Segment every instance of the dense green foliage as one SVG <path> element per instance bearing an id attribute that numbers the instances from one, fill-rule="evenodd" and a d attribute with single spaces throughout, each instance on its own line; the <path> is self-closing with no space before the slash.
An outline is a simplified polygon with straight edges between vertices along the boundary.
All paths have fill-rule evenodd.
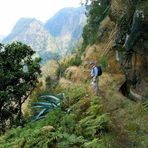
<path id="1" fill-rule="evenodd" d="M 79 147 L 84 147 L 88 148 L 93 146 L 95 147 L 99 146 L 101 147 L 105 147 L 111 144 L 113 140 L 110 134 L 110 129 L 111 123 L 110 119 L 108 115 L 103 113 L 102 107 L 100 101 L 97 97 L 85 98 L 85 87 L 82 85 L 77 85 L 69 88 L 65 92 L 66 97 L 63 101 L 61 106 L 51 111 L 46 118 L 40 120 L 35 122 L 29 123 L 23 128 L 12 129 L 3 136 L 0 137 L 0 147 L 29 147 L 27 148 L 36 147 L 54 147 L 56 146 L 60 148 Z M 67 112 L 64 111 L 67 110 Z"/>
<path id="2" fill-rule="evenodd" d="M 70 66 L 79 66 L 82 62 L 81 57 L 78 55 L 77 55 L 71 59 L 70 60 L 68 64 Z"/>
<path id="3" fill-rule="evenodd" d="M 22 124 L 22 105 L 23 103 L 27 98 L 35 87 L 37 82 L 38 77 L 40 73 L 40 64 L 39 66 L 40 58 L 32 59 L 32 57 L 35 52 L 28 46 L 22 43 L 18 42 L 14 42 L 5 46 L 1 44 L 0 47 L 0 78 L 1 76 L 0 83 L 0 131 L 4 130 L 6 126 L 8 127 L 13 124 L 17 122 L 20 124 L 21 122 Z"/>
<path id="4" fill-rule="evenodd" d="M 2 148 L 13 147 L 11 148 L 20 147 L 24 147 L 28 148 L 37 147 L 41 148 L 44 147 L 74 148 L 74 147 L 97 148 L 111 148 L 124 146 L 124 142 L 126 142 L 125 136 L 129 140 L 128 147 L 137 147 L 145 148 L 148 143 L 147 138 L 147 111 L 143 109 L 146 105 L 145 103 L 143 107 L 140 103 L 138 104 L 133 104 L 133 102 L 127 99 L 119 99 L 116 95 L 118 94 L 113 94 L 112 89 L 108 92 L 107 91 L 106 95 L 110 94 L 108 98 L 104 98 L 91 96 L 86 96 L 87 89 L 85 85 L 75 85 L 64 89 L 66 98 L 62 102 L 61 106 L 49 112 L 46 118 L 39 120 L 35 122 L 28 123 L 23 127 L 13 128 L 0 137 L 0 147 Z M 105 103 L 108 103 L 107 110 L 111 109 L 112 116 L 118 119 L 118 121 L 115 125 L 115 121 L 110 119 L 110 115 L 104 112 L 104 107 L 101 101 L 105 101 Z M 56 93 L 64 90 L 60 86 L 55 89 Z M 112 110 L 117 107 L 118 107 L 118 110 Z M 129 135 L 124 135 L 126 131 Z M 111 83 L 110 85 L 112 86 L 115 84 Z M 123 125 L 125 126 L 123 130 Z"/>
<path id="5" fill-rule="evenodd" d="M 98 31 L 100 23 L 104 18 L 107 14 L 109 9 L 109 4 L 108 0 L 104 1 L 98 0 L 94 0 L 96 1 L 92 1 L 91 4 L 86 7 L 87 9 L 86 15 L 87 17 L 87 23 L 84 28 L 83 30 L 83 34 L 82 35 L 84 41 L 83 42 L 83 47 L 84 49 L 87 45 L 95 43 L 97 41 Z"/>
<path id="6" fill-rule="evenodd" d="M 103 56 L 99 59 L 99 63 L 102 67 L 104 70 L 106 68 L 108 64 L 108 60 L 107 56 Z"/>

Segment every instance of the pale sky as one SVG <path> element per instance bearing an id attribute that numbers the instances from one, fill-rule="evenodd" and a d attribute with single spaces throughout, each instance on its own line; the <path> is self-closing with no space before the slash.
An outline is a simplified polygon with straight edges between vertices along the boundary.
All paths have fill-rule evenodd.
<path id="1" fill-rule="evenodd" d="M 82 0 L 0 0 L 0 35 L 5 35 L 5 36 L 9 34 L 17 21 L 18 21 L 18 19 L 22 17 L 35 18 L 43 22 L 43 23 L 45 22 L 51 17 L 59 10 L 62 8 L 67 7 L 79 7 L 80 5 L 80 1 Z"/>

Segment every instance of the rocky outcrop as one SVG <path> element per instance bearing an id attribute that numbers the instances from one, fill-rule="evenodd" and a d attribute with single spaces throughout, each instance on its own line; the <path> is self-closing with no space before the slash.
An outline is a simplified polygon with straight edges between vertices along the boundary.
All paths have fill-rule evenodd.
<path id="1" fill-rule="evenodd" d="M 142 1 L 134 0 L 126 0 L 128 1 L 120 0 L 112 0 L 111 5 L 110 17 L 117 25 L 118 26 L 115 40 L 113 46 L 114 50 L 115 49 L 118 56 L 118 62 L 120 63 L 125 75 L 126 80 L 124 84 L 122 85 L 120 90 L 121 90 L 123 94 L 135 100 L 147 100 L 148 96 L 147 90 L 148 84 L 148 77 L 147 79 L 148 73 L 148 20 L 148 1 L 140 0 Z"/>

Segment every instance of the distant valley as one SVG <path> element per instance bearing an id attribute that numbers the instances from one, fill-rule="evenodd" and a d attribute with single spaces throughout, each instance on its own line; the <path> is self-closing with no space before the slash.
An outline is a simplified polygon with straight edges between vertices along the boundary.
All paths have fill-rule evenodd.
<path id="1" fill-rule="evenodd" d="M 81 37 L 82 31 L 84 26 L 86 22 L 85 9 L 84 7 L 81 7 L 77 8 L 64 8 L 57 12 L 53 17 L 48 20 L 45 24 L 38 20 L 34 18 L 20 18 L 14 27 L 9 35 L 3 39 L 2 43 L 10 43 L 14 41 L 20 41 L 25 43 L 29 45 L 43 58 L 44 62 L 53 57 L 56 52 L 56 54 L 58 53 L 61 57 L 68 53 L 70 53 L 73 48 L 74 48 L 75 44 Z M 0 38 L 1 40 L 1 35 Z"/>

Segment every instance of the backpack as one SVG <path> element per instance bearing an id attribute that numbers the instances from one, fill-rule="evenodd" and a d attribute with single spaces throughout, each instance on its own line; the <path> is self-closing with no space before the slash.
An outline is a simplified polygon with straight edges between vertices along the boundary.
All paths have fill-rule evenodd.
<path id="1" fill-rule="evenodd" d="M 102 71 L 101 66 L 97 66 L 98 72 L 98 76 L 102 75 Z"/>

